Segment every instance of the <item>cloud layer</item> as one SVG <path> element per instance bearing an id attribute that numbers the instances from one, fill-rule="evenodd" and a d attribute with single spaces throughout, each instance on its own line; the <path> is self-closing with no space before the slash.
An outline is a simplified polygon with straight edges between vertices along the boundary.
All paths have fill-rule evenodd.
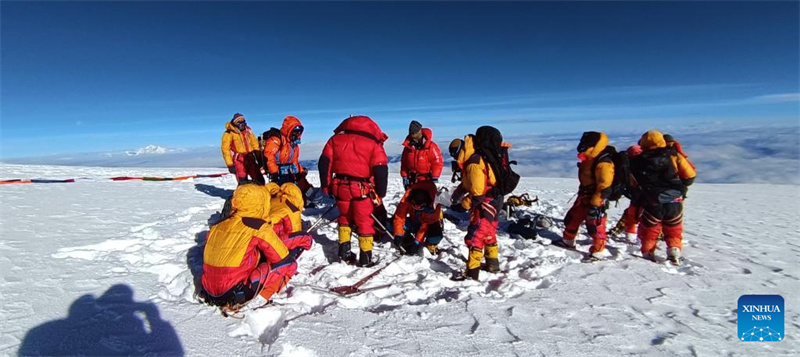
<path id="1" fill-rule="evenodd" d="M 727 128 L 721 125 L 674 128 L 667 128 L 663 130 L 677 138 L 698 168 L 697 182 L 722 183 L 755 183 L 800 184 L 800 126 Z M 157 155 L 127 155 L 123 152 L 78 154 L 3 160 L 8 163 L 27 164 L 126 167 L 224 167 L 219 149 L 215 146 L 179 150 L 168 150 Z M 580 132 L 570 134 L 552 135 L 540 135 L 506 134 L 506 140 L 515 145 L 510 154 L 513 160 L 520 162 L 516 169 L 521 175 L 529 177 L 556 177 L 575 178 L 577 174 L 575 151 Z M 611 139 L 611 144 L 622 150 L 636 142 L 642 133 L 617 131 L 608 133 Z M 396 143 L 387 144 L 387 150 L 391 157 L 390 170 L 399 171 Z M 308 157 L 316 157 L 321 149 L 320 142 L 302 146 Z M 305 164 L 312 169 L 316 168 L 315 160 L 305 160 Z M 449 143 L 439 142 L 443 150 Z"/>

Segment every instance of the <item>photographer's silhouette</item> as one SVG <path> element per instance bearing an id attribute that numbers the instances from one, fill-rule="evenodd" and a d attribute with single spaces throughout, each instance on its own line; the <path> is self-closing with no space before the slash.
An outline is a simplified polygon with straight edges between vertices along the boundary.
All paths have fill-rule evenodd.
<path id="1" fill-rule="evenodd" d="M 184 352 L 178 336 L 172 326 L 161 318 L 157 306 L 150 302 L 137 302 L 133 300 L 133 290 L 127 285 L 119 284 L 111 287 L 97 299 L 91 295 L 81 296 L 70 306 L 68 318 L 49 322 L 34 328 L 27 333 L 18 352 L 20 356 L 36 356 L 40 355 L 53 356 L 76 355 L 99 356 L 141 355 L 182 356 Z"/>

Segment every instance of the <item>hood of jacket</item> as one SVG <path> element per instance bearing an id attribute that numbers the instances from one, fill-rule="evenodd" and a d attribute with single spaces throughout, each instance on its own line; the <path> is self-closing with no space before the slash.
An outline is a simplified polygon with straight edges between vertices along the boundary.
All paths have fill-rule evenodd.
<path id="1" fill-rule="evenodd" d="M 423 149 L 427 149 L 431 146 L 432 133 L 431 129 L 427 128 L 422 128 L 421 130 L 422 136 L 424 140 L 423 147 Z M 412 145 L 411 144 L 410 135 L 405 137 L 405 139 L 403 143 L 403 146 L 409 148 L 409 149 L 413 149 Z"/>
<path id="2" fill-rule="evenodd" d="M 241 185 L 234 191 L 232 201 L 232 215 L 238 217 L 243 217 L 256 218 L 269 221 L 270 199 L 270 195 L 268 189 L 264 186 L 250 183 Z"/>
<path id="3" fill-rule="evenodd" d="M 344 120 L 333 132 L 337 134 L 344 131 L 357 132 L 365 134 L 374 138 L 377 142 L 382 143 L 388 139 L 388 135 L 381 131 L 380 127 L 370 118 L 366 116 L 353 116 Z"/>
<path id="4" fill-rule="evenodd" d="M 474 143 L 473 141 L 475 136 L 471 135 L 466 135 L 464 138 L 464 143 L 461 149 L 458 154 L 457 161 L 459 165 L 463 168 L 465 163 L 475 152 Z"/>
<path id="5" fill-rule="evenodd" d="M 302 126 L 301 121 L 297 118 L 293 116 L 286 116 L 283 121 L 280 131 L 283 137 L 289 138 L 292 131 L 298 126 Z"/>
<path id="6" fill-rule="evenodd" d="M 580 154 L 589 159 L 593 159 L 597 157 L 604 150 L 605 150 L 608 145 L 609 140 L 608 136 L 604 133 L 600 131 L 600 136 L 597 142 L 594 146 L 590 147 Z"/>
<path id="7" fill-rule="evenodd" d="M 661 132 L 657 130 L 652 130 L 643 134 L 639 142 L 639 144 L 643 150 L 652 150 L 666 147 L 666 142 Z"/>

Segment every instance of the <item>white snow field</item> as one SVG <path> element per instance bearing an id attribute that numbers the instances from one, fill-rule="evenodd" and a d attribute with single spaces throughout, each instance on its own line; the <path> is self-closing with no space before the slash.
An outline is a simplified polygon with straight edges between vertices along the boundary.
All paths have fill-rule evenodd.
<path id="1" fill-rule="evenodd" d="M 311 276 L 310 271 L 334 258 L 336 246 L 335 224 L 324 226 L 315 233 L 315 246 L 300 257 L 298 273 L 286 291 L 276 295 L 275 305 L 247 312 L 244 319 L 226 318 L 193 298 L 194 282 L 201 272 L 203 243 L 210 224 L 217 221 L 225 198 L 236 185 L 232 176 L 171 182 L 111 181 L 102 178 L 125 175 L 172 176 L 214 173 L 219 169 L 143 169 L 1 165 L 1 178 L 85 178 L 75 183 L 0 185 L 0 302 L 0 354 L 258 356 L 451 356 L 732 355 L 753 356 L 796 355 L 800 349 L 800 187 L 793 185 L 697 184 L 690 190 L 685 213 L 685 266 L 675 267 L 637 259 L 638 247 L 617 236 L 609 241 L 609 261 L 581 264 L 579 254 L 546 245 L 562 233 L 562 218 L 577 187 L 577 179 L 524 178 L 516 193 L 528 192 L 542 202 L 525 210 L 550 216 L 556 222 L 538 241 L 515 239 L 502 232 L 509 223 L 501 221 L 500 243 L 501 274 L 481 273 L 480 282 L 454 282 L 448 279 L 465 264 L 455 255 L 465 254 L 463 239 L 467 225 L 447 222 L 441 257 L 407 256 L 392 264 L 361 288 L 377 288 L 356 296 L 342 297 L 325 292 L 328 287 L 351 284 L 378 268 L 363 269 L 334 263 Z M 785 299 L 785 341 L 768 343 L 742 342 L 737 338 L 737 300 L 743 294 L 781 294 Z M 390 213 L 401 196 L 401 179 L 393 176 L 386 202 Z M 394 257 L 387 238 L 374 247 L 382 266 Z M 627 202 L 609 210 L 610 223 L 616 222 Z M 582 231 L 578 249 L 587 251 L 591 240 Z M 307 210 L 306 220 L 314 221 L 324 209 Z"/>

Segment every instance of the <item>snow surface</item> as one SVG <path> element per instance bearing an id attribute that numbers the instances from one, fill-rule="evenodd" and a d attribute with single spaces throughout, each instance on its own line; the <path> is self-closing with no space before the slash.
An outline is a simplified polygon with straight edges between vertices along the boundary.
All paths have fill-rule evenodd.
<path id="1" fill-rule="evenodd" d="M 244 319 L 224 318 L 214 309 L 193 300 L 194 283 L 201 270 L 203 244 L 209 225 L 217 221 L 225 198 L 237 185 L 232 177 L 197 179 L 176 182 L 112 181 L 102 179 L 113 176 L 175 176 L 218 172 L 214 169 L 154 169 L 0 165 L 4 178 L 87 178 L 71 184 L 0 185 L 0 322 L 0 355 L 24 353 L 244 356 L 255 355 L 311 356 L 414 355 L 524 356 L 541 355 L 791 355 L 800 351 L 799 277 L 800 249 L 800 187 L 792 185 L 698 184 L 692 187 L 686 207 L 685 248 L 688 264 L 677 268 L 636 258 L 638 247 L 617 236 L 609 242 L 609 261 L 581 264 L 579 254 L 546 245 L 561 234 L 563 217 L 578 183 L 576 179 L 524 178 L 516 193 L 528 192 L 541 201 L 526 211 L 551 216 L 557 223 L 536 242 L 499 234 L 501 274 L 482 273 L 480 282 L 452 282 L 448 278 L 463 267 L 465 224 L 446 223 L 442 257 L 419 256 L 403 257 L 362 287 L 393 285 L 352 297 L 340 297 L 323 291 L 329 287 L 351 284 L 372 271 L 333 263 L 312 276 L 308 272 L 334 258 L 336 251 L 335 224 L 324 226 L 315 233 L 315 246 L 300 258 L 298 272 L 286 292 L 276 295 L 275 305 L 248 312 Z M 774 343 L 750 343 L 737 340 L 737 300 L 743 294 L 781 294 L 786 300 L 786 340 Z M 401 179 L 393 177 L 386 201 L 390 213 L 401 195 Z M 385 263 L 393 258 L 388 240 L 380 240 L 374 252 Z M 587 251 L 591 240 L 583 232 L 578 241 L 580 250 Z M 626 203 L 610 210 L 610 221 L 615 223 Z M 314 221 L 324 209 L 308 210 L 306 220 Z"/>

